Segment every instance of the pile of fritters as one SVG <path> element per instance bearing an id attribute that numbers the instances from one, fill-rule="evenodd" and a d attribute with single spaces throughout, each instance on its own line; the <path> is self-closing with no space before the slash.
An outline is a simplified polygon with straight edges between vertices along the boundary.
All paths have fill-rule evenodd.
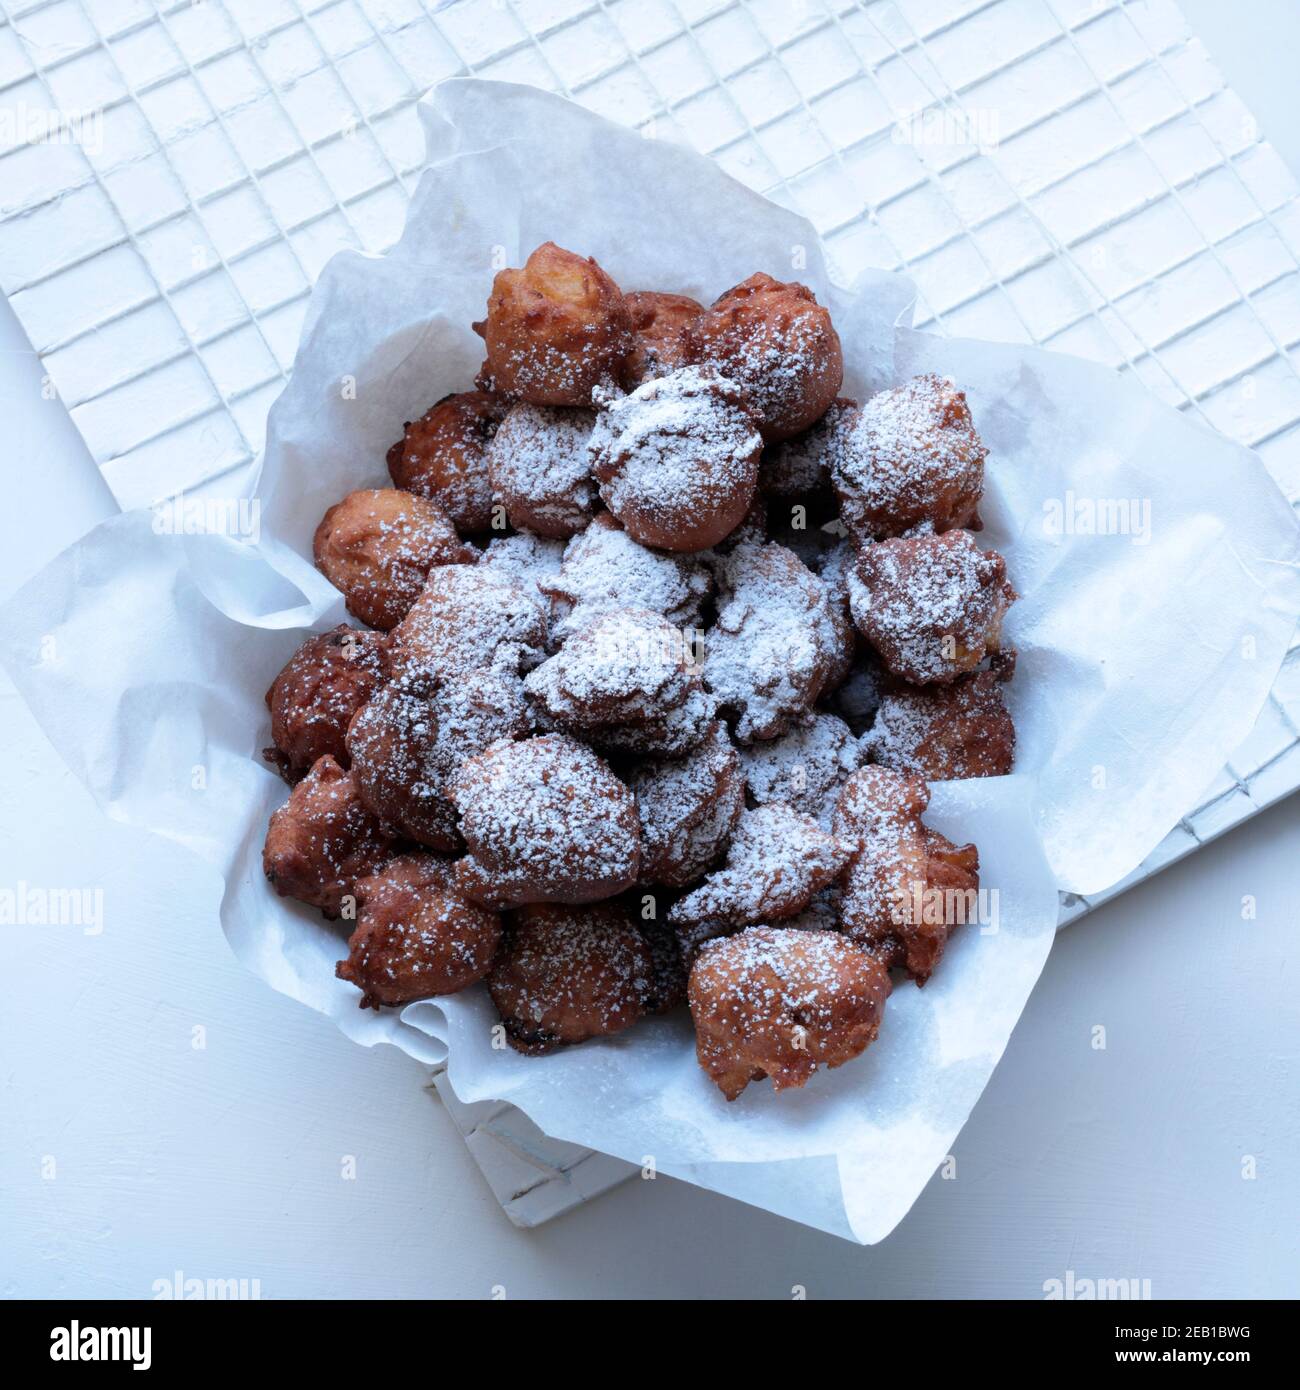
<path id="1" fill-rule="evenodd" d="M 860 403 L 843 398 L 842 346 L 827 310 L 805 286 L 758 273 L 705 306 L 678 294 L 623 292 L 597 263 L 548 243 L 496 278 L 480 324 L 487 355 L 474 387 L 436 402 L 387 452 L 392 488 L 361 488 L 328 509 L 315 534 L 314 558 L 360 624 L 308 637 L 267 692 L 273 745 L 266 756 L 293 788 L 270 822 L 263 863 L 273 888 L 353 925 L 339 976 L 359 988 L 362 1006 L 395 1007 L 485 981 L 509 1045 L 531 1055 L 622 1032 L 642 1018 L 690 1004 L 700 1064 L 729 1100 L 764 1075 L 780 1090 L 859 1055 L 876 1036 L 895 970 L 922 985 L 938 964 L 954 921 L 941 904 L 975 894 L 979 855 L 923 824 L 931 781 L 1008 773 L 1015 734 L 999 689 L 1015 665 L 1000 636 L 1012 592 L 1001 556 L 976 545 L 985 454 L 962 392 L 938 376 L 918 377 Z"/>

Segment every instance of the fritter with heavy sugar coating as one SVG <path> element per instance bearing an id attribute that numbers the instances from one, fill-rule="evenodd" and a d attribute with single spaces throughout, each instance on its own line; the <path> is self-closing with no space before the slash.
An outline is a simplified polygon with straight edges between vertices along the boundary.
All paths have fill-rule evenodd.
<path id="1" fill-rule="evenodd" d="M 372 873 L 393 856 L 392 842 L 381 824 L 361 800 L 353 773 L 344 770 L 332 756 L 322 756 L 293 790 L 288 801 L 272 814 L 263 851 L 263 871 L 278 895 L 290 897 L 320 908 L 327 918 L 339 918 L 356 881 Z"/>
<path id="2" fill-rule="evenodd" d="M 757 805 L 783 803 L 813 818 L 824 829 L 829 830 L 841 785 L 862 761 L 858 743 L 845 723 L 830 713 L 813 713 L 777 739 L 755 743 L 739 751 L 750 800 Z"/>
<path id="3" fill-rule="evenodd" d="M 564 540 L 582 530 L 590 521 L 597 494 L 590 475 L 588 448 L 595 416 L 587 409 L 546 407 L 520 402 L 511 407 L 487 449 L 487 465 L 494 499 L 503 505 L 512 526 L 526 528 L 543 537 Z"/>
<path id="4" fill-rule="evenodd" d="M 345 597 L 348 611 L 372 628 L 389 630 L 401 620 L 419 595 L 432 568 L 474 562 L 478 552 L 461 542 L 449 516 L 438 503 L 395 488 L 356 490 L 326 512 L 314 534 L 313 549 L 316 566 Z"/>
<path id="5" fill-rule="evenodd" d="M 559 575 L 566 549 L 565 543 L 559 540 L 540 537 L 527 531 L 493 538 L 481 554 L 478 564 L 480 569 L 498 578 L 519 582 L 547 609 L 551 605 L 544 588 Z"/>
<path id="6" fill-rule="evenodd" d="M 561 650 L 528 675 L 524 684 L 528 695 L 544 712 L 548 723 L 606 752 L 639 755 L 682 756 L 702 741 L 717 712 L 714 700 L 705 690 L 683 634 L 664 618 L 646 609 L 629 608 L 603 611 L 566 640 Z"/>
<path id="7" fill-rule="evenodd" d="M 699 1064 L 729 1102 L 737 1098 L 749 1082 L 769 1076 L 776 1091 L 804 1085 L 820 1064 L 832 1069 L 860 1055 L 877 1036 L 891 981 L 885 967 L 837 933 L 756 926 L 703 948 L 692 969 L 687 993 L 695 1026 Z"/>
<path id="8" fill-rule="evenodd" d="M 668 921 L 675 926 L 707 925 L 715 934 L 758 923 L 775 921 L 796 915 L 842 870 L 848 854 L 832 834 L 822 830 L 814 819 L 783 804 L 772 804 L 742 812 L 730 841 L 723 867 L 710 873 L 699 886 L 677 901 L 669 910 Z"/>
<path id="9" fill-rule="evenodd" d="M 929 789 L 920 778 L 873 766 L 855 772 L 843 788 L 833 823 L 837 838 L 850 852 L 842 878 L 841 921 L 844 934 L 890 966 L 901 966 L 918 985 L 923 985 L 939 962 L 952 927 L 969 918 L 978 882 L 978 853 L 974 845 L 958 847 L 922 824 L 922 815 L 929 803 Z"/>
<path id="10" fill-rule="evenodd" d="M 391 676 L 423 674 L 447 681 L 469 672 L 492 669 L 516 673 L 532 667 L 543 658 L 547 636 L 546 617 L 536 594 L 520 583 L 481 566 L 448 566 L 434 571 L 412 609 L 390 635 L 385 658 Z"/>
<path id="11" fill-rule="evenodd" d="M 521 269 L 504 269 L 495 276 L 485 320 L 472 326 L 484 339 L 487 356 L 479 384 L 489 390 L 536 404 L 552 406 L 589 406 L 593 388 L 604 379 L 617 379 L 634 342 L 629 312 L 621 290 L 596 262 L 547 242 L 534 250 Z"/>
<path id="12" fill-rule="evenodd" d="M 460 828 L 470 854 L 458 863 L 462 886 L 475 900 L 496 908 L 543 902 L 581 904 L 614 896 L 636 883 L 639 866 L 639 826 L 634 796 L 599 756 L 578 741 L 560 734 L 542 734 L 520 742 L 500 741 L 465 763 L 451 785 L 450 796 L 461 812 Z"/>
<path id="13" fill-rule="evenodd" d="M 623 384 L 630 390 L 647 380 L 662 376 L 682 366 L 689 365 L 692 357 L 692 345 L 687 331 L 703 312 L 703 306 L 688 296 L 639 290 L 625 296 L 634 335 L 633 347 L 623 367 Z"/>
<path id="14" fill-rule="evenodd" d="M 625 396 L 612 391 L 597 391 L 596 400 L 601 407 L 590 441 L 591 467 L 605 505 L 633 538 L 642 544 L 676 552 L 700 552 L 720 542 L 742 522 L 754 498 L 762 443 L 745 396 L 733 383 L 688 366 L 646 382 Z"/>
<path id="15" fill-rule="evenodd" d="M 547 633 L 546 644 L 548 651 L 554 644 L 555 615 L 553 601 L 544 588 L 558 576 L 566 546 L 564 541 L 540 537 L 526 531 L 495 537 L 480 555 L 479 567 L 485 572 L 498 578 L 518 582 L 540 607 L 545 618 Z"/>
<path id="16" fill-rule="evenodd" d="M 654 980 L 654 964 L 649 946 L 630 912 L 623 903 L 602 903 L 592 906 L 534 905 L 510 913 L 504 943 L 488 980 L 488 989 L 504 1026 L 507 1041 L 518 1052 L 536 1055 L 624 1030 L 644 1016 Z"/>
<path id="17" fill-rule="evenodd" d="M 532 727 L 519 678 L 510 672 L 487 670 L 469 672 L 443 683 L 422 675 L 402 676 L 388 683 L 356 714 L 348 730 L 347 743 L 360 796 L 369 809 L 401 835 L 444 854 L 458 853 L 462 847 L 455 810 L 446 795 L 446 787 L 465 761 L 502 737 L 526 737 Z"/>
<path id="18" fill-rule="evenodd" d="M 745 782 L 737 753 L 721 723 L 712 724 L 700 746 L 683 759 L 650 761 L 639 765 L 629 776 L 629 784 L 636 798 L 641 827 L 642 846 L 641 881 L 680 889 L 698 880 L 716 860 L 743 811 Z"/>
<path id="19" fill-rule="evenodd" d="M 266 694 L 274 746 L 263 754 L 291 783 L 327 753 L 345 767 L 349 764 L 345 744 L 346 729 L 354 713 L 374 694 L 384 680 L 381 650 L 383 639 L 376 633 L 342 624 L 332 630 L 308 637 L 278 674 Z"/>
<path id="20" fill-rule="evenodd" d="M 979 666 L 986 657 L 1006 658 L 1000 647 L 1003 616 L 1017 594 L 1006 579 L 1006 562 L 996 551 L 980 551 L 967 531 L 955 530 L 938 535 L 926 534 L 869 544 L 862 549 L 850 578 L 850 597 L 854 621 L 891 674 L 915 686 L 948 681 Z"/>
<path id="21" fill-rule="evenodd" d="M 485 533 L 493 522 L 493 498 L 486 457 L 487 448 L 508 408 L 507 401 L 480 390 L 447 395 L 418 419 L 404 424 L 404 437 L 389 449 L 386 462 L 395 487 L 438 502 L 462 534 Z"/>
<path id="22" fill-rule="evenodd" d="M 766 440 L 776 441 L 790 438 L 809 428 L 825 414 L 840 392 L 844 371 L 841 343 L 827 310 L 807 287 L 796 282 L 784 283 L 761 271 L 720 296 L 689 329 L 695 359 L 737 382 L 753 399 Z"/>
<path id="23" fill-rule="evenodd" d="M 554 623 L 551 636 L 556 643 L 562 642 L 595 615 L 611 609 L 644 608 L 660 614 L 681 631 L 694 630 L 701 625 L 701 607 L 712 587 L 707 569 L 694 558 L 655 551 L 639 544 L 606 512 L 595 517 L 589 527 L 567 543 L 559 572 L 542 579 L 542 588 L 551 600 Z"/>
<path id="24" fill-rule="evenodd" d="M 719 590 L 717 621 L 705 637 L 704 679 L 724 710 L 735 718 L 735 735 L 742 742 L 776 737 L 813 706 L 851 649 L 852 634 L 824 584 L 789 549 L 774 543 L 759 545 L 746 543 L 718 560 L 714 568 Z"/>
<path id="25" fill-rule="evenodd" d="M 977 511 L 983 488 L 985 449 L 973 425 L 964 393 L 950 380 L 929 373 L 873 396 L 836 429 L 831 446 L 832 474 L 844 522 L 860 541 L 898 536 L 924 525 L 940 533 L 955 528 L 979 529 Z"/>
<path id="26" fill-rule="evenodd" d="M 499 915 L 470 901 L 458 890 L 450 863 L 429 854 L 402 855 L 354 885 L 358 906 L 357 925 L 348 943 L 348 957 L 336 965 L 336 975 L 362 990 L 361 1007 L 396 1007 L 421 999 L 455 993 L 485 977 L 492 965 L 503 932 Z"/>
<path id="27" fill-rule="evenodd" d="M 883 695 L 874 725 L 861 744 L 870 761 L 930 781 L 1006 775 L 1012 771 L 1016 732 L 994 674 L 979 670 L 938 686 L 892 688 Z"/>

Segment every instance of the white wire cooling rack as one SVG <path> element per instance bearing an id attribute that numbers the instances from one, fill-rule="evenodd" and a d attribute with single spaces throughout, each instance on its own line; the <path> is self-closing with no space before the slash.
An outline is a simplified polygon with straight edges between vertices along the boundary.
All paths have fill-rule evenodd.
<path id="1" fill-rule="evenodd" d="M 138 506 L 178 491 L 238 495 L 262 444 L 265 413 L 287 376 L 311 284 L 326 258 L 345 246 L 381 252 L 396 240 L 423 153 L 414 101 L 441 78 L 472 73 L 553 88 L 615 120 L 704 151 L 740 180 L 812 219 L 842 280 L 867 267 L 905 269 L 920 289 L 917 322 L 938 332 L 1042 344 L 1105 362 L 1137 377 L 1162 398 L 1258 451 L 1293 504 L 1300 496 L 1300 205 L 1294 180 L 1167 0 L 230 0 L 0 0 L 0 283 L 120 504 Z M 1300 786 L 1300 646 L 1294 646 L 1255 730 L 1196 807 L 1136 872 L 1103 896 L 1062 900 L 1069 921 Z M 548 1141 L 508 1108 L 460 1106 L 440 1088 L 511 1218 L 531 1225 L 622 1178 L 628 1166 Z"/>

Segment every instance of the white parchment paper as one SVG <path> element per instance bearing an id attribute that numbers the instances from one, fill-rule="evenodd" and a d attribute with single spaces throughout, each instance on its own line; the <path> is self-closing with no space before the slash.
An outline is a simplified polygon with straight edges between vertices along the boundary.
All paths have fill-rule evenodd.
<path id="1" fill-rule="evenodd" d="M 900 327 L 912 294 L 905 278 L 871 274 L 850 291 L 832 284 L 812 226 L 735 184 L 705 159 L 642 138 L 533 88 L 454 79 L 423 104 L 429 160 L 400 243 L 382 259 L 346 252 L 327 264 L 313 298 L 291 382 L 269 417 L 256 545 L 217 534 L 161 535 L 156 515 L 134 512 L 105 523 L 34 579 L 7 607 L 5 661 L 52 740 L 109 813 L 187 844 L 225 877 L 222 925 L 237 955 L 274 987 L 333 1017 L 358 1042 L 392 1042 L 427 1062 L 450 1056 L 450 1080 L 464 1099 L 510 1099 L 552 1134 L 743 1195 L 745 1199 L 862 1241 L 880 1240 L 904 1214 L 947 1151 L 992 1071 L 1043 964 L 1057 919 L 1057 888 L 1093 893 L 1124 877 L 1161 840 L 1249 730 L 1272 682 L 1300 610 L 1300 535 L 1290 509 L 1253 455 L 1189 422 L 1103 368 L 1036 350 L 933 338 Z M 474 377 L 482 347 L 467 325 L 481 315 L 493 273 L 547 239 L 597 257 L 625 289 L 661 288 L 709 299 L 757 269 L 808 283 L 833 310 L 850 369 L 845 393 L 859 395 L 922 370 L 947 372 L 965 388 L 990 453 L 983 542 L 1002 550 L 1021 597 L 1008 626 L 1022 659 L 1009 693 L 1021 739 L 1015 777 L 937 786 L 930 820 L 954 839 L 978 842 L 992 918 L 957 930 L 942 969 L 923 992 L 906 985 L 892 996 L 879 1042 L 861 1059 L 779 1099 L 759 1085 L 728 1107 L 695 1066 L 686 1018 L 654 1020 L 609 1041 L 534 1060 L 490 1048 L 491 1008 L 482 989 L 382 1015 L 356 1008 L 356 992 L 332 977 L 343 934 L 311 911 L 275 898 L 259 872 L 266 818 L 287 792 L 255 756 L 268 740 L 263 691 L 304 634 L 344 619 L 342 599 L 310 565 L 310 536 L 323 511 L 351 489 L 384 481 L 383 454 L 405 421 Z"/>

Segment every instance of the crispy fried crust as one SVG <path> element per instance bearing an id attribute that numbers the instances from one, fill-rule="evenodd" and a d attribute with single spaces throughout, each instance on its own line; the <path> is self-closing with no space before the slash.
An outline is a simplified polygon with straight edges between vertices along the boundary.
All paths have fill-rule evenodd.
<path id="1" fill-rule="evenodd" d="M 526 907 L 510 914 L 504 945 L 488 980 L 488 988 L 505 1028 L 506 1039 L 516 1051 L 534 1055 L 624 1030 L 644 1015 L 656 976 L 650 947 L 624 904 L 602 903 L 590 906 L 541 905 Z"/>
<path id="2" fill-rule="evenodd" d="M 757 926 L 704 947 L 691 970 L 688 997 L 695 1026 L 699 1064 L 730 1102 L 736 1099 L 750 1081 L 770 1076 L 775 1090 L 804 1086 L 819 1064 L 833 1069 L 860 1055 L 877 1036 L 891 980 L 884 965 L 836 933 Z"/>
<path id="3" fill-rule="evenodd" d="M 319 907 L 328 918 L 340 917 L 355 882 L 376 870 L 392 856 L 392 842 L 380 823 L 363 805 L 353 775 L 326 754 L 293 789 L 289 801 L 272 813 L 263 853 L 263 870 L 276 893 Z"/>
<path id="4" fill-rule="evenodd" d="M 605 379 L 617 379 L 634 342 L 628 308 L 618 287 L 593 258 L 585 259 L 548 241 L 534 250 L 521 269 L 504 269 L 495 277 L 484 320 L 472 326 L 484 339 L 487 356 L 478 384 L 497 393 L 548 406 L 589 406 L 593 388 Z"/>
<path id="5" fill-rule="evenodd" d="M 583 744 L 560 734 L 545 734 L 518 742 L 501 740 L 464 764 L 448 792 L 461 813 L 461 831 L 470 852 L 458 865 L 461 885 L 474 900 L 496 909 L 545 902 L 579 905 L 615 896 L 635 884 L 639 867 L 639 827 L 634 798 L 605 762 Z"/>
<path id="6" fill-rule="evenodd" d="M 861 549 L 848 583 L 853 619 L 891 675 L 917 686 L 950 681 L 1000 653 L 1003 615 L 1017 594 L 1006 580 L 1005 560 L 995 551 L 980 551 L 967 531 L 953 530 L 940 535 L 928 534 L 870 544 Z"/>
<path id="7" fill-rule="evenodd" d="M 418 598 L 430 570 L 438 566 L 475 562 L 478 552 L 461 542 L 448 514 L 435 502 L 398 489 L 369 489 L 353 492 L 326 512 L 314 535 L 313 552 L 317 568 L 344 594 L 349 612 L 371 627 L 387 631 L 398 623 Z"/>
<path id="8" fill-rule="evenodd" d="M 960 676 L 948 684 L 919 687 L 901 686 L 885 691 L 873 726 L 863 739 L 862 748 L 872 762 L 931 781 L 1008 775 L 1013 767 L 1016 731 L 1003 699 L 996 675 L 986 670 Z"/>
<path id="9" fill-rule="evenodd" d="M 418 419 L 404 424 L 404 436 L 389 449 L 386 459 L 395 487 L 440 503 L 460 533 L 473 534 L 488 531 L 493 521 L 493 499 L 487 464 L 487 448 L 507 410 L 509 403 L 484 391 L 471 391 L 447 395 Z"/>
<path id="10" fill-rule="evenodd" d="M 694 360 L 712 366 L 750 393 L 761 421 L 764 437 L 770 441 L 788 439 L 808 428 L 826 412 L 839 393 L 844 373 L 841 343 L 828 312 L 807 287 L 796 282 L 783 283 L 760 271 L 722 295 L 688 329 Z"/>
<path id="11" fill-rule="evenodd" d="M 633 347 L 624 364 L 623 381 L 625 389 L 632 390 L 643 381 L 662 376 L 679 367 L 691 364 L 693 351 L 688 330 L 705 310 L 698 302 L 684 295 L 639 291 L 625 295 L 634 337 Z"/>
<path id="12" fill-rule="evenodd" d="M 274 746 L 263 754 L 291 785 L 322 756 L 330 754 L 345 768 L 349 763 L 344 740 L 352 715 L 374 694 L 384 680 L 381 635 L 341 624 L 331 631 L 307 637 L 275 679 L 266 694 Z"/>
<path id="13" fill-rule="evenodd" d="M 921 986 L 937 966 L 953 926 L 966 918 L 971 894 L 978 889 L 978 852 L 973 844 L 957 847 L 921 822 L 930 798 L 925 782 L 878 766 L 858 770 L 844 786 L 834 819 L 835 835 L 850 853 L 842 876 L 841 921 L 844 934 L 890 966 L 901 966 Z"/>
<path id="14" fill-rule="evenodd" d="M 841 419 L 827 451 L 844 522 L 860 542 L 898 536 L 924 525 L 941 532 L 960 527 L 979 529 L 978 508 L 983 488 L 985 448 L 973 424 L 965 396 L 951 380 L 930 374 L 877 394 Z"/>
<path id="15" fill-rule="evenodd" d="M 395 1007 L 420 999 L 454 993 L 483 978 L 491 967 L 501 938 L 501 920 L 497 914 L 469 901 L 458 889 L 449 862 L 427 854 L 410 854 L 394 859 L 377 872 L 360 880 L 354 885 L 359 911 L 357 926 L 348 943 L 349 955 L 336 966 L 336 975 L 362 990 L 361 1007 Z"/>

